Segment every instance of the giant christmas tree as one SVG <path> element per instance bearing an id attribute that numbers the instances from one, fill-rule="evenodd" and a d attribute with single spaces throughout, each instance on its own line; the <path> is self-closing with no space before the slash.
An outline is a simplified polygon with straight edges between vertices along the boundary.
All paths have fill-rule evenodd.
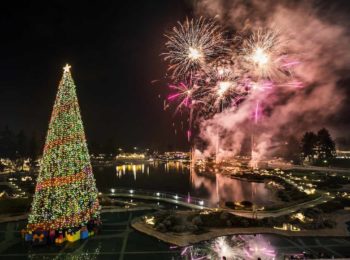
<path id="1" fill-rule="evenodd" d="M 89 156 L 76 93 L 76 88 L 70 72 L 70 65 L 65 65 L 63 76 L 60 82 L 52 113 L 43 153 L 42 161 L 38 177 L 30 215 L 28 221 L 28 229 L 33 230 L 52 230 L 65 229 L 79 227 L 85 224 L 91 220 L 99 218 L 99 209 L 98 196 Z"/>

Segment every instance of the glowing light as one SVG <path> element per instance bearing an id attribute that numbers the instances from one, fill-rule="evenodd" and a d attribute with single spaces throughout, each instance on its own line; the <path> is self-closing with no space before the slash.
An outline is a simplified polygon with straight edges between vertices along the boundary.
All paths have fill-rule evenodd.
<path id="1" fill-rule="evenodd" d="M 91 220 L 95 220 L 99 219 L 99 212 L 100 208 L 98 200 L 98 192 L 96 187 L 91 165 L 82 121 L 76 93 L 76 87 L 70 72 L 71 66 L 67 64 L 64 68 L 64 72 L 60 82 L 50 121 L 44 149 L 30 214 L 28 218 L 28 223 L 27 227 L 31 230 L 42 229 L 47 231 L 60 229 L 77 228 L 87 224 Z"/>
<path id="2" fill-rule="evenodd" d="M 171 91 L 164 104 L 164 110 L 170 106 L 166 102 L 176 103 L 176 114 L 179 110 L 188 112 L 188 129 L 182 125 L 181 130 L 186 131 L 188 141 L 195 138 L 191 137 L 193 126 L 200 131 L 203 122 L 214 118 L 216 114 L 226 111 L 233 112 L 239 116 L 241 111 L 247 119 L 252 116 L 252 121 L 256 123 L 262 120 L 265 97 L 273 97 L 273 91 L 278 88 L 287 87 L 298 89 L 303 87 L 303 83 L 296 78 L 292 69 L 300 63 L 296 58 L 288 53 L 285 37 L 281 37 L 278 32 L 267 29 L 255 31 L 248 34 L 243 33 L 238 41 L 232 40 L 228 32 L 224 34 L 222 29 L 213 21 L 201 18 L 196 20 L 187 20 L 183 23 L 179 23 L 171 32 L 167 34 L 166 51 L 163 55 L 168 63 L 168 69 L 171 73 L 170 77 L 173 82 L 170 86 Z M 215 150 L 217 154 L 220 153 L 219 129 L 216 138 L 209 134 L 209 146 L 218 146 Z M 261 157 L 259 151 L 254 152 L 255 166 Z M 240 110 L 241 104 L 246 100 L 250 100 L 244 110 Z M 178 134 L 178 127 L 173 130 Z"/>
<path id="3" fill-rule="evenodd" d="M 305 223 L 306 222 L 306 218 L 304 214 L 300 212 L 298 213 L 297 213 L 291 216 L 292 219 L 299 219 L 300 221 Z"/>
<path id="4" fill-rule="evenodd" d="M 219 82 L 218 85 L 218 91 L 217 89 L 218 96 L 221 96 L 225 94 L 231 86 L 232 84 L 233 83 L 226 81 L 222 81 L 224 82 Z"/>
<path id="5" fill-rule="evenodd" d="M 113 193 L 115 193 L 115 189 L 112 188 L 111 191 Z"/>
<path id="6" fill-rule="evenodd" d="M 238 248 L 236 249 L 229 245 L 226 237 L 217 237 L 219 238 L 215 239 L 212 245 L 212 249 L 216 254 L 217 258 L 215 259 L 223 259 L 224 257 L 227 259 L 235 259 L 240 253 L 240 249 Z"/>
<path id="7" fill-rule="evenodd" d="M 183 248 L 181 252 L 181 256 L 192 260 L 197 259 L 265 259 L 275 259 L 276 255 L 275 251 L 268 242 L 261 235 L 253 236 L 247 235 L 243 236 L 239 236 L 227 237 L 219 237 L 215 239 L 210 242 L 205 242 L 198 246 L 190 246 Z"/>
<path id="8" fill-rule="evenodd" d="M 255 109 L 254 118 L 255 124 L 257 124 L 259 119 L 259 108 L 260 110 L 259 106 L 260 108 L 260 103 L 258 102 L 257 101 Z"/>
<path id="9" fill-rule="evenodd" d="M 202 18 L 195 20 L 187 20 L 183 23 L 178 23 L 178 27 L 174 27 L 172 31 L 165 35 L 168 40 L 166 43 L 167 51 L 163 54 L 165 57 L 164 59 L 170 63 L 169 70 L 173 72 L 172 77 L 184 79 L 188 72 L 195 71 L 201 68 L 207 60 L 216 56 L 223 51 L 224 41 L 223 35 L 218 25 L 214 21 Z"/>
<path id="10" fill-rule="evenodd" d="M 269 61 L 269 57 L 268 54 L 262 49 L 263 48 L 257 47 L 253 53 L 252 58 L 253 62 L 254 62 L 260 66 L 262 66 L 266 65 Z"/>
<path id="11" fill-rule="evenodd" d="M 70 72 L 70 69 L 71 67 L 68 63 L 64 66 L 66 67 L 63 67 L 64 73 L 66 73 Z"/>
<path id="12" fill-rule="evenodd" d="M 286 60 L 285 55 L 282 55 L 283 45 L 278 36 L 276 32 L 272 31 L 257 31 L 245 40 L 243 46 L 243 52 L 246 57 L 248 61 L 247 68 L 251 75 L 262 77 L 273 77 L 275 78 L 284 77 L 284 71 L 289 69 L 290 67 L 286 66 L 282 68 L 283 62 L 281 61 Z"/>
<path id="13" fill-rule="evenodd" d="M 189 47 L 188 56 L 191 60 L 197 60 L 203 57 L 203 55 L 200 51 L 200 50 L 197 49 L 192 47 Z"/>
<path id="14" fill-rule="evenodd" d="M 191 130 L 187 130 L 187 137 L 188 141 L 190 141 L 192 133 L 191 134 Z"/>
<path id="15" fill-rule="evenodd" d="M 170 85 L 169 88 L 176 92 L 171 94 L 168 97 L 168 101 L 179 101 L 176 111 L 184 107 L 188 107 L 191 105 L 192 101 L 192 94 L 194 93 L 194 89 L 192 89 L 187 85 L 185 83 L 181 82 L 180 84 L 176 85 Z"/>
<path id="16" fill-rule="evenodd" d="M 147 217 L 143 218 L 145 219 L 145 223 L 149 225 L 153 225 L 151 226 L 155 225 L 155 220 L 154 216 L 150 217 L 145 216 Z"/>

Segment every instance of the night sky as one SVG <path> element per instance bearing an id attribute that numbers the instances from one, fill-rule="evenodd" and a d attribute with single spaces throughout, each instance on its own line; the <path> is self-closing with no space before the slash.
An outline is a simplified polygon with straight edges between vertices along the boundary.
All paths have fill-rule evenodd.
<path id="1" fill-rule="evenodd" d="M 30 1 L 0 7 L 0 30 L 1 34 L 0 49 L 0 128 L 8 126 L 15 131 L 23 130 L 29 135 L 35 133 L 43 144 L 59 81 L 62 75 L 62 68 L 68 61 L 72 66 L 72 74 L 77 86 L 77 92 L 89 144 L 98 143 L 103 144 L 113 139 L 118 146 L 125 147 L 137 146 L 163 149 L 174 148 L 187 148 L 185 133 L 178 128 L 178 135 L 174 134 L 173 121 L 178 127 L 180 119 L 174 117 L 173 110 L 163 111 L 163 97 L 167 91 L 165 79 L 166 65 L 160 54 L 164 49 L 164 32 L 172 28 L 178 20 L 194 16 L 190 1 L 174 0 L 154 0 L 150 1 L 97 1 L 87 4 L 82 1 L 49 1 L 45 4 Z M 349 121 L 349 116 L 335 115 L 336 122 Z M 350 105 L 343 112 L 348 115 Z M 346 1 L 340 1 L 347 7 Z M 347 80 L 344 85 L 349 85 Z"/>
<path id="2" fill-rule="evenodd" d="M 119 1 L 97 1 L 88 4 L 60 1 L 44 4 L 26 0 L 26 4 L 1 7 L 0 76 L 0 110 L 1 116 L 0 127 L 8 126 L 15 131 L 23 130 L 29 135 L 35 131 L 42 143 L 45 137 L 52 108 L 59 81 L 62 74 L 62 68 L 67 61 L 72 65 L 72 74 L 75 81 L 86 132 L 89 142 L 106 143 L 112 138 L 119 146 L 148 146 L 156 148 L 179 147 L 186 146 L 185 133 L 179 133 L 175 139 L 172 123 L 175 119 L 171 111 L 163 111 L 163 100 L 157 96 L 166 92 L 166 83 L 163 79 L 166 72 L 166 65 L 160 55 L 165 41 L 163 34 L 179 20 L 191 15 L 190 5 L 178 0 L 130 1 L 123 4 Z"/>

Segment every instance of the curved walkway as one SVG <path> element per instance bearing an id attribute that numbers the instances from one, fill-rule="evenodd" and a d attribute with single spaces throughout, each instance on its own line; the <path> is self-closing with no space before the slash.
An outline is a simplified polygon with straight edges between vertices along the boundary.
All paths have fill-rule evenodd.
<path id="1" fill-rule="evenodd" d="M 323 203 L 327 202 L 332 199 L 334 199 L 330 196 L 325 194 L 317 198 L 316 199 L 304 202 L 294 205 L 276 210 L 264 211 L 257 211 L 253 213 L 252 211 L 244 210 L 232 210 L 230 211 L 236 215 L 237 215 L 249 218 L 260 218 L 258 219 L 269 217 L 278 217 L 283 215 L 290 214 L 299 210 L 302 209 L 310 208 Z"/>
<path id="2" fill-rule="evenodd" d="M 132 199 L 133 198 L 138 199 L 149 200 L 160 201 L 178 205 L 194 209 L 211 209 L 216 208 L 213 204 L 206 200 L 189 196 L 181 196 L 177 194 L 160 192 L 147 191 L 143 190 L 138 190 L 116 189 L 111 189 L 111 193 L 103 193 L 103 195 L 110 197 L 124 197 Z"/>
<path id="3" fill-rule="evenodd" d="M 277 217 L 295 212 L 301 209 L 309 208 L 326 202 L 333 199 L 330 195 L 324 194 L 317 198 L 316 199 L 304 202 L 298 204 L 275 210 L 263 211 L 255 211 L 255 212 L 248 210 L 234 210 L 226 208 L 219 207 L 207 200 L 202 199 L 189 196 L 186 197 L 175 194 L 169 193 L 156 192 L 141 190 L 113 189 L 112 188 L 111 193 L 104 193 L 103 195 L 110 197 L 122 197 L 148 200 L 161 201 L 178 205 L 186 207 L 193 209 L 217 209 L 226 210 L 236 215 L 237 215 L 249 218 L 256 218 Z"/>
<path id="4" fill-rule="evenodd" d="M 268 163 L 268 168 L 274 169 L 277 168 L 284 170 L 304 170 L 311 171 L 328 172 L 345 173 L 350 174 L 350 169 L 348 168 L 329 167 L 315 166 L 310 166 L 296 165 L 292 165 L 280 163 Z"/>

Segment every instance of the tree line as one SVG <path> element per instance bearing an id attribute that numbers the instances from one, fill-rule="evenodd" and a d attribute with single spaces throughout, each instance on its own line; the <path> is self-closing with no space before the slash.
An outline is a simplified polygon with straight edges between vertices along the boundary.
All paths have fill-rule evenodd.
<path id="1" fill-rule="evenodd" d="M 312 132 L 306 132 L 303 137 L 301 141 L 302 158 L 307 162 L 309 162 L 312 164 L 329 164 L 336 156 L 336 145 L 327 129 L 323 128 L 316 133 Z"/>
<path id="2" fill-rule="evenodd" d="M 301 139 L 298 139 L 292 136 L 287 139 L 286 144 L 280 151 L 280 155 L 286 160 L 291 161 L 295 164 L 325 165 L 331 164 L 334 160 L 336 156 L 336 146 L 328 130 L 324 128 L 315 133 L 311 131 L 305 132 Z"/>
<path id="3" fill-rule="evenodd" d="M 287 138 L 285 144 L 278 149 L 277 155 L 296 164 L 308 163 L 306 164 L 330 164 L 336 155 L 336 146 L 328 130 L 323 128 L 316 133 L 309 131 L 304 134 L 301 139 L 291 136 Z M 41 152 L 41 148 L 40 143 L 34 133 L 29 136 L 22 130 L 16 133 L 8 127 L 5 127 L 0 130 L 0 158 L 7 158 L 13 161 L 16 161 L 16 164 L 23 164 L 24 159 L 29 159 L 32 164 L 39 156 Z M 100 145 L 94 142 L 89 146 L 92 153 L 106 153 L 114 154 L 116 145 L 114 139 L 108 139 L 104 144 Z"/>
<path id="4" fill-rule="evenodd" d="M 15 162 L 19 165 L 23 165 L 24 159 L 28 159 L 32 165 L 37 158 L 38 158 L 39 154 L 39 145 L 35 134 L 33 133 L 30 137 L 22 130 L 17 133 L 13 131 L 7 126 L 0 130 L 0 158 L 5 158 Z"/>

